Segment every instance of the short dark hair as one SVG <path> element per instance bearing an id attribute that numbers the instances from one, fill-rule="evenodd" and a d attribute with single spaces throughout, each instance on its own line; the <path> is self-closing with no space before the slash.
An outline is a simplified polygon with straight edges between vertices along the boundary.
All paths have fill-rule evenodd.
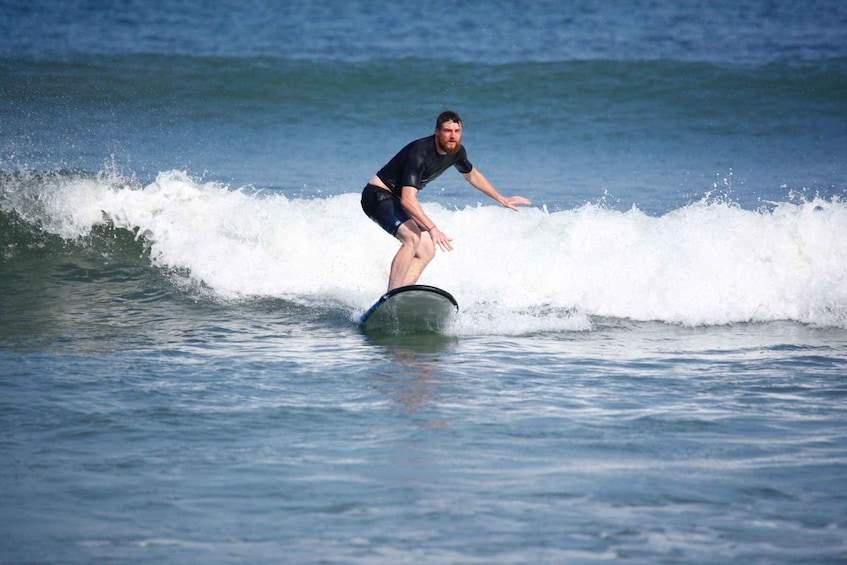
<path id="1" fill-rule="evenodd" d="M 436 130 L 440 130 L 443 124 L 451 121 L 460 124 L 462 123 L 462 120 L 458 113 L 451 111 L 443 111 L 438 117 L 436 123 Z"/>

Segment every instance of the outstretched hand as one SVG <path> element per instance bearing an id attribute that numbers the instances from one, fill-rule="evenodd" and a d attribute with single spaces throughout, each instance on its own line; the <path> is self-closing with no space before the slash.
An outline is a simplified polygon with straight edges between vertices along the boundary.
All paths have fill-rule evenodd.
<path id="1" fill-rule="evenodd" d="M 436 227 L 429 230 L 429 234 L 434 244 L 438 246 L 443 252 L 450 251 L 454 248 L 451 243 L 452 239 Z"/>
<path id="2" fill-rule="evenodd" d="M 527 199 L 519 196 L 510 197 L 504 198 L 503 206 L 515 211 L 518 211 L 517 206 L 530 206 L 532 202 Z"/>

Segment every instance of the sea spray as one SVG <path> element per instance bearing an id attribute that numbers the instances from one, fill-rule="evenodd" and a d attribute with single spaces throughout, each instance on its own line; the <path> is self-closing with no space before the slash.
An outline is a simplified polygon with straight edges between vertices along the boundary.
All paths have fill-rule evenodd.
<path id="1" fill-rule="evenodd" d="M 705 199 L 655 217 L 635 208 L 619 212 L 594 203 L 551 213 L 542 208 L 522 209 L 519 213 L 486 204 L 451 210 L 432 202 L 425 204 L 433 220 L 454 238 L 455 251 L 438 254 L 419 282 L 448 288 L 458 299 L 465 317 L 457 323 L 457 333 L 500 333 L 589 329 L 591 316 L 651 320 L 692 326 L 782 320 L 844 327 L 847 314 L 847 204 L 837 198 L 775 202 L 756 210 L 746 210 L 730 201 Z M 146 186 L 114 176 L 65 174 L 34 177 L 16 184 L 4 179 L 3 211 L 16 214 L 43 230 L 69 240 L 85 237 L 96 226 L 106 224 L 131 233 L 148 248 L 152 267 L 180 271 L 222 300 L 273 296 L 299 302 L 340 304 L 354 315 L 367 307 L 385 289 L 389 264 L 398 245 L 360 212 L 357 193 L 310 199 L 291 199 L 282 194 L 196 181 L 182 171 L 168 171 Z"/>

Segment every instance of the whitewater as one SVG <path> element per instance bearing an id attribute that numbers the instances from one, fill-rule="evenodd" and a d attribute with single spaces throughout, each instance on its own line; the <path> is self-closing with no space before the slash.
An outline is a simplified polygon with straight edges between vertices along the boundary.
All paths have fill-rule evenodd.
<path id="1" fill-rule="evenodd" d="M 785 320 L 825 327 L 847 325 L 847 204 L 838 198 L 799 197 L 783 202 L 766 202 L 758 210 L 745 210 L 724 196 L 710 196 L 659 216 L 650 216 L 636 207 L 621 212 L 592 202 L 573 209 L 551 211 L 543 204 L 517 213 L 482 203 L 449 209 L 436 202 L 427 203 L 432 218 L 454 238 L 455 251 L 439 254 L 420 282 L 450 288 L 464 308 L 456 333 L 500 333 L 588 329 L 594 316 L 697 326 Z M 150 267 L 164 269 L 225 300 L 265 297 L 340 304 L 355 318 L 385 289 L 388 265 L 397 245 L 361 214 L 357 194 L 348 193 L 321 198 L 297 198 L 247 187 L 234 190 L 220 183 L 197 181 L 183 171 L 168 171 L 147 185 L 114 174 L 22 176 L 4 185 L 4 210 L 69 242 L 86 238 L 96 226 L 106 225 L 130 232 L 148 248 Z"/>

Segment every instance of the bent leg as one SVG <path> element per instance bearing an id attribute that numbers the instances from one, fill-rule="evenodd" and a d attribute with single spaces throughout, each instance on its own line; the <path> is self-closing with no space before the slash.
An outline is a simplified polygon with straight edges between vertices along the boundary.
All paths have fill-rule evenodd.
<path id="1" fill-rule="evenodd" d="M 401 247 L 397 252 L 391 264 L 388 289 L 389 291 L 405 285 L 416 256 L 417 250 L 421 241 L 421 233 L 414 221 L 408 220 L 401 225 L 398 229 L 395 236 L 401 243 Z"/>
<path id="2" fill-rule="evenodd" d="M 420 240 L 406 276 L 403 282 L 403 286 L 413 285 L 417 282 L 423 271 L 435 255 L 435 246 L 430 236 L 429 232 L 422 232 L 420 236 Z"/>

